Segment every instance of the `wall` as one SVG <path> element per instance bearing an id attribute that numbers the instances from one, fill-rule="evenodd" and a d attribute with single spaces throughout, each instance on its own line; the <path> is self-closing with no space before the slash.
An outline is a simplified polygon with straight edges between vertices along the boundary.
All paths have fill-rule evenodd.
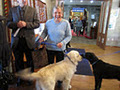
<path id="1" fill-rule="evenodd" d="M 3 15 L 2 3 L 2 0 L 0 0 L 0 15 Z"/>
<path id="2" fill-rule="evenodd" d="M 111 46 L 120 46 L 120 13 L 119 0 L 113 0 L 111 12 L 110 16 L 109 29 L 108 27 L 107 40 L 106 45 Z"/>
<path id="3" fill-rule="evenodd" d="M 51 19 L 52 17 L 52 8 L 53 8 L 55 4 L 55 0 L 40 0 L 45 3 L 46 3 L 47 7 L 47 15 L 48 17 L 46 18 Z"/>

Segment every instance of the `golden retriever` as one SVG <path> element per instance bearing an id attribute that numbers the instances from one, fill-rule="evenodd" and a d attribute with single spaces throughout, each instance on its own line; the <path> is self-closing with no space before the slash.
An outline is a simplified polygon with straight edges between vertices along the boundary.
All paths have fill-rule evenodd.
<path id="1" fill-rule="evenodd" d="M 70 87 L 70 82 L 72 77 L 76 71 L 76 68 L 78 64 L 78 62 L 82 60 L 82 58 L 78 51 L 73 50 L 69 52 L 63 61 L 61 61 L 55 64 L 51 64 L 45 67 L 44 67 L 37 72 L 32 73 L 30 72 L 30 68 L 19 72 L 20 73 L 16 73 L 16 75 L 23 79 L 28 80 L 36 80 L 36 89 L 39 90 L 53 90 L 55 89 L 55 85 L 57 81 L 62 81 L 62 84 L 63 90 L 68 90 L 71 86 Z"/>

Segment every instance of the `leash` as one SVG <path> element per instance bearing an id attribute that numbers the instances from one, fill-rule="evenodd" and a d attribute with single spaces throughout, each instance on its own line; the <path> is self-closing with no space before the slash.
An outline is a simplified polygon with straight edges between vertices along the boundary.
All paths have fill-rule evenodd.
<path id="1" fill-rule="evenodd" d="M 100 57 L 112 55 L 118 53 L 120 53 L 120 51 L 117 51 L 112 53 L 101 55 L 102 56 L 97 56 Z"/>
<path id="2" fill-rule="evenodd" d="M 41 42 L 41 44 L 49 45 L 58 46 L 55 44 L 53 44 L 45 42 Z"/>
<path id="3" fill-rule="evenodd" d="M 120 51 L 116 51 L 116 52 L 103 55 L 97 57 L 100 57 L 112 55 L 118 53 L 120 53 Z M 50 45 L 56 46 L 56 44 L 53 44 L 45 42 L 41 42 L 41 44 Z M 38 36 L 35 41 L 38 41 L 40 36 Z M 64 55 L 66 55 L 65 52 Z"/>
<path id="4" fill-rule="evenodd" d="M 120 53 L 120 51 L 115 51 L 117 52 L 112 53 L 99 56 L 97 57 L 101 57 L 111 55 L 118 53 Z M 91 64 L 94 65 L 100 60 L 98 60 L 93 63 Z"/>
<path id="5" fill-rule="evenodd" d="M 75 64 L 68 55 L 64 53 L 64 54 L 71 62 L 71 63 L 75 65 Z"/>
<path id="6" fill-rule="evenodd" d="M 101 55 L 102 56 L 97 56 L 100 57 L 112 55 L 118 53 L 120 53 L 120 51 L 117 51 L 112 53 Z M 43 42 L 40 44 L 51 45 L 56 46 L 56 44 L 46 43 L 48 42 Z M 65 52 L 64 54 L 66 55 Z"/>
<path id="7" fill-rule="evenodd" d="M 75 65 L 75 64 L 68 55 L 64 52 L 63 52 L 66 57 L 71 61 L 71 63 Z M 53 44 L 45 42 L 41 42 L 41 44 L 50 45 L 58 46 L 55 44 Z"/>
<path id="8" fill-rule="evenodd" d="M 43 39 L 39 36 L 37 36 L 35 40 L 35 42 L 37 42 L 39 46 L 42 44 L 49 45 L 58 46 L 56 44 L 46 43 L 48 42 L 44 41 L 40 43 L 39 40 Z"/>
<path id="9" fill-rule="evenodd" d="M 100 60 L 96 60 L 98 61 L 93 62 L 92 65 L 94 65 Z"/>

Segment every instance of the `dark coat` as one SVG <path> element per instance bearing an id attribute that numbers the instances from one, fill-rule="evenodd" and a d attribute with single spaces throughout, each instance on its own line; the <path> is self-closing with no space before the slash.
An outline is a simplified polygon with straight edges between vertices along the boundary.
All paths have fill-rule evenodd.
<path id="1" fill-rule="evenodd" d="M 27 44 L 30 49 L 33 49 L 35 45 L 34 46 L 35 42 L 35 38 L 34 29 L 39 27 L 40 23 L 39 25 L 39 21 L 36 10 L 33 8 L 29 6 L 25 6 L 24 14 L 23 16 L 23 20 L 26 22 L 27 26 L 21 29 L 20 30 L 16 37 L 13 36 L 17 29 L 18 29 L 17 24 L 21 19 L 20 16 L 20 6 L 16 6 L 16 7 L 11 8 L 9 12 L 7 23 L 8 28 L 12 29 L 12 33 L 11 37 L 12 35 L 11 42 L 12 48 L 15 48 L 17 46 L 19 38 L 21 35 L 22 34 L 23 34 L 26 40 Z"/>
<path id="2" fill-rule="evenodd" d="M 5 17 L 0 16 L 0 62 L 4 68 L 5 67 L 8 66 L 10 59 L 11 54 L 11 50 L 8 42 L 7 41 L 6 30 L 5 21 Z"/>

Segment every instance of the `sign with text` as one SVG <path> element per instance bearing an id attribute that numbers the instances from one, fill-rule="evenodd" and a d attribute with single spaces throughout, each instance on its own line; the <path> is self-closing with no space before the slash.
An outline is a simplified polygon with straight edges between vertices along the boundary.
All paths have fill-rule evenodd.
<path id="1" fill-rule="evenodd" d="M 73 7 L 72 12 L 84 12 L 84 8 L 74 8 Z"/>

